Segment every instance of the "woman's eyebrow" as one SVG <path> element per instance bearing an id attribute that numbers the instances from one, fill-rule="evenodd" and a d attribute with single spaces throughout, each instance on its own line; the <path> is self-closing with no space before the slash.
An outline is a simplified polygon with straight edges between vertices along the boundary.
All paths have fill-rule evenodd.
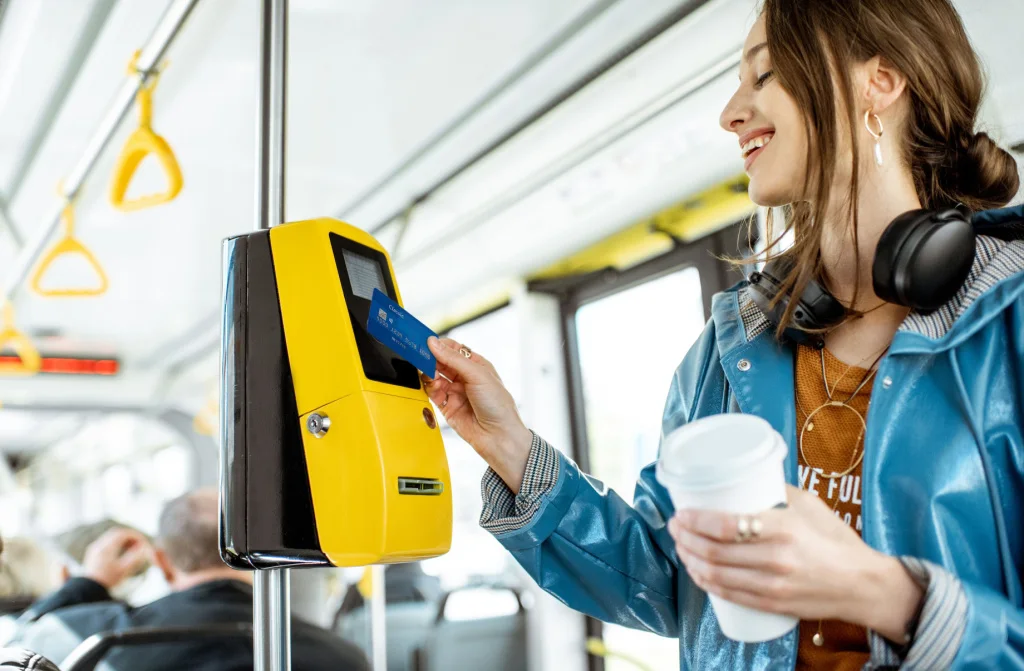
<path id="1" fill-rule="evenodd" d="M 751 47 L 746 53 L 743 60 L 751 61 L 758 53 L 767 48 L 767 42 L 762 42 Z"/>

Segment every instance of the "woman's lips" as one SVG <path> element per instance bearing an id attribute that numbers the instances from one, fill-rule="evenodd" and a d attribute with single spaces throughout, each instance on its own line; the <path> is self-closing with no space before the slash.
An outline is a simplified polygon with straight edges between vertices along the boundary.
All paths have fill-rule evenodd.
<path id="1" fill-rule="evenodd" d="M 746 157 L 744 165 L 744 170 L 748 172 L 755 161 L 767 147 L 767 145 L 763 146 L 765 147 L 758 148 L 754 150 Z"/>

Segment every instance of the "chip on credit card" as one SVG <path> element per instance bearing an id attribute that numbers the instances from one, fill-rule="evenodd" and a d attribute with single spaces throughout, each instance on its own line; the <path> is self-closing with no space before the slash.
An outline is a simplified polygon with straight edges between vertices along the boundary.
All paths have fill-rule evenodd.
<path id="1" fill-rule="evenodd" d="M 436 376 L 436 359 L 429 349 L 427 343 L 428 338 L 436 335 L 432 330 L 414 317 L 380 290 L 375 288 L 372 295 L 367 326 L 367 331 L 377 340 L 388 348 L 399 357 L 412 364 L 423 373 L 432 379 Z"/>

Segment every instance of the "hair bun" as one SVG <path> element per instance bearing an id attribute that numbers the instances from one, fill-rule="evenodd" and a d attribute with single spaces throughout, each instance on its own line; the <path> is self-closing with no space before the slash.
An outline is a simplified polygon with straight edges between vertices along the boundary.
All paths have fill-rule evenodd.
<path id="1" fill-rule="evenodd" d="M 974 211 L 998 208 L 1007 204 L 1018 193 L 1020 177 L 1015 159 L 986 133 L 968 134 L 958 154 L 956 181 L 953 190 L 960 201 Z"/>

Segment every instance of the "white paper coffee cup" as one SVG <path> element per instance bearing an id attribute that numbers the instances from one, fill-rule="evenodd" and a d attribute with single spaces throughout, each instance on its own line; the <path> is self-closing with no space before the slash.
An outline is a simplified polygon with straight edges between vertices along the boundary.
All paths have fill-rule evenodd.
<path id="1" fill-rule="evenodd" d="M 656 469 L 657 481 L 667 489 L 676 509 L 702 509 L 749 515 L 760 513 L 786 501 L 786 485 L 783 464 L 787 451 L 785 440 L 767 421 L 752 415 L 734 413 L 707 417 L 687 424 L 668 435 L 663 441 Z M 746 642 L 759 642 L 778 638 L 793 629 L 799 623 L 797 618 L 755 610 L 709 595 L 722 631 L 730 639 Z"/>

